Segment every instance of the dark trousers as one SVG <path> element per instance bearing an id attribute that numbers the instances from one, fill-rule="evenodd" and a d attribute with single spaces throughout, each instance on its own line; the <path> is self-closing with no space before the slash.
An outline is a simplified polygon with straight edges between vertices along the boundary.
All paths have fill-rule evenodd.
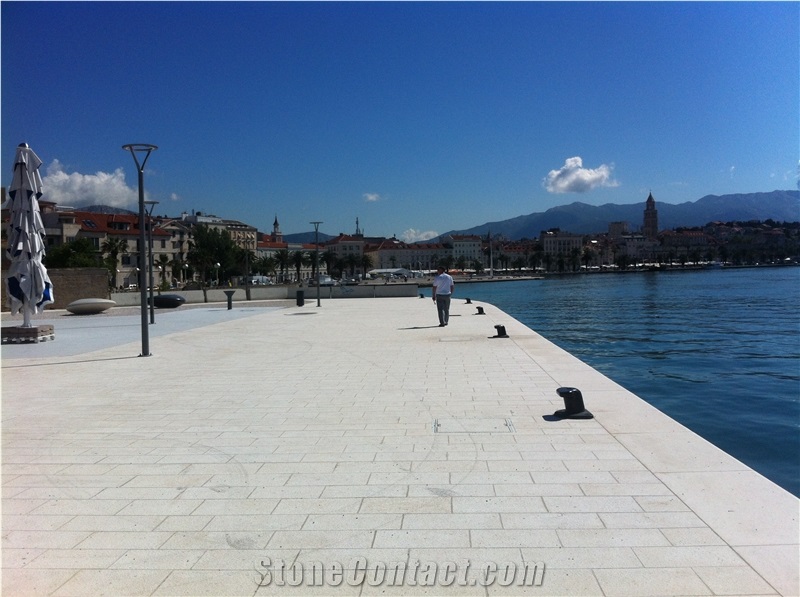
<path id="1" fill-rule="evenodd" d="M 437 294 L 436 300 L 439 322 L 444 325 L 448 324 L 449 319 L 449 315 L 450 301 L 451 297 L 449 294 L 445 295 L 441 295 Z"/>

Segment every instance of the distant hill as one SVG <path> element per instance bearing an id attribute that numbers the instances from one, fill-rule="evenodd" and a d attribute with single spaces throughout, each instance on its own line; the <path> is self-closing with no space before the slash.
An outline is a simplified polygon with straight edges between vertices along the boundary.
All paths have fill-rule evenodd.
<path id="1" fill-rule="evenodd" d="M 118 208 L 106 205 L 91 205 L 89 206 L 77 208 L 78 210 L 87 212 L 103 214 L 111 214 L 134 215 L 138 213 L 133 211 L 121 208 Z"/>
<path id="2" fill-rule="evenodd" d="M 290 243 L 313 244 L 315 241 L 315 231 L 309 231 L 311 232 L 306 232 L 290 234 L 284 234 L 283 237 L 284 242 Z M 334 237 L 330 235 L 319 232 L 319 242 L 325 242 Z"/>
<path id="3" fill-rule="evenodd" d="M 677 204 L 660 203 L 656 198 L 659 228 L 663 230 L 681 227 L 701 226 L 714 221 L 746 221 L 753 220 L 800 221 L 800 191 L 776 191 L 772 192 L 722 195 L 708 195 L 696 201 Z M 502 221 L 490 222 L 464 230 L 453 230 L 446 234 L 471 234 L 486 235 L 490 229 L 493 234 L 501 234 L 511 240 L 538 237 L 543 230 L 559 228 L 563 231 L 584 234 L 607 232 L 610 222 L 624 221 L 629 223 L 631 232 L 639 231 L 642 227 L 645 201 L 629 205 L 612 204 L 593 206 L 579 202 L 552 208 L 544 212 L 534 213 Z"/>

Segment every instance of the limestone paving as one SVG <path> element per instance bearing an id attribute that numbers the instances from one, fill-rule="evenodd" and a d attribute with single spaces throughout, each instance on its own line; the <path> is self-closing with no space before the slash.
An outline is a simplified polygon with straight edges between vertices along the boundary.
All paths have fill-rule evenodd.
<path id="1" fill-rule="evenodd" d="M 338 299 L 304 305 L 237 303 L 233 310 L 213 304 L 157 312 L 150 339 L 151 357 L 140 357 L 139 316 L 121 309 L 81 318 L 50 310 L 40 323 L 55 325 L 55 341 L 33 346 L 2 346 L 2 594 L 7 596 L 152 595 L 564 595 L 576 596 L 799 595 L 798 499 L 490 304 L 466 302 L 455 294 L 449 326 L 440 328 L 432 301 L 418 298 Z M 579 387 L 593 420 L 556 419 L 552 414 L 565 406 L 556 388 Z M 509 338 L 495 338 L 495 324 L 504 326 Z"/>

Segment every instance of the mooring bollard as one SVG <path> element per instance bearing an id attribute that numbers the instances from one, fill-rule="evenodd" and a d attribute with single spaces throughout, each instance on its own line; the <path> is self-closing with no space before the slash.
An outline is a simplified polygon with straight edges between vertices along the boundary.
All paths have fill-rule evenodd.
<path id="1" fill-rule="evenodd" d="M 477 306 L 477 315 L 484 315 L 484 308 L 480 306 Z"/>
<path id="2" fill-rule="evenodd" d="M 556 390 L 558 395 L 562 397 L 565 405 L 565 409 L 556 411 L 553 415 L 560 418 L 579 419 L 593 419 L 592 413 L 585 409 L 582 394 L 577 388 L 571 387 L 561 387 Z"/>
<path id="3" fill-rule="evenodd" d="M 497 335 L 492 337 L 495 338 L 508 338 L 509 336 L 507 335 L 505 327 L 501 325 L 496 325 L 493 327 L 497 330 Z"/>
<path id="4" fill-rule="evenodd" d="M 466 304 L 472 304 L 471 301 L 471 299 L 470 298 L 466 298 Z"/>

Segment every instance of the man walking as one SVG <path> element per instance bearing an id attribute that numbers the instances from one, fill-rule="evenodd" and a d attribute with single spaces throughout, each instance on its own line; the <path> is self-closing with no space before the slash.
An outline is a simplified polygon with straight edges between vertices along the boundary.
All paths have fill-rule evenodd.
<path id="1" fill-rule="evenodd" d="M 437 306 L 439 321 L 439 327 L 443 327 L 449 324 L 449 312 L 451 295 L 454 289 L 454 282 L 452 277 L 447 273 L 443 267 L 437 268 L 437 276 L 434 278 L 432 286 L 432 297 Z"/>

